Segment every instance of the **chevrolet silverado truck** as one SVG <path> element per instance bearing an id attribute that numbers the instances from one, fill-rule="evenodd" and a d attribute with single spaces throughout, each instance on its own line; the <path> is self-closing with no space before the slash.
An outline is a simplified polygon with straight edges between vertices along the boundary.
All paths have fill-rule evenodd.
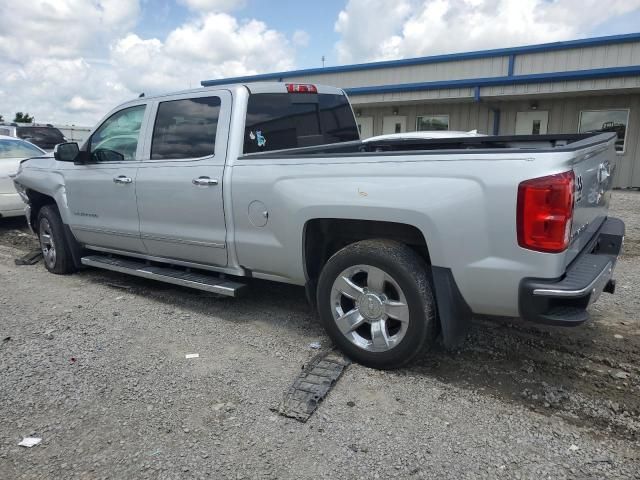
<path id="1" fill-rule="evenodd" d="M 528 321 L 567 326 L 579 325 L 589 318 L 587 310 L 603 291 L 614 293 L 613 270 L 623 242 L 624 222 L 607 216 L 615 158 L 615 133 L 447 138 L 392 138 L 361 142 L 354 115 L 345 93 L 337 88 L 306 84 L 257 83 L 220 86 L 133 100 L 114 109 L 98 125 L 81 148 L 75 143 L 58 144 L 53 157 L 24 160 L 14 182 L 25 203 L 28 222 L 39 238 L 46 268 L 54 274 L 68 274 L 84 267 L 100 268 L 232 296 L 240 295 L 249 277 L 304 286 L 330 338 L 343 352 L 360 363 L 377 368 L 396 368 L 406 364 L 439 339 L 449 348 L 463 340 L 474 314 L 521 317 Z"/>

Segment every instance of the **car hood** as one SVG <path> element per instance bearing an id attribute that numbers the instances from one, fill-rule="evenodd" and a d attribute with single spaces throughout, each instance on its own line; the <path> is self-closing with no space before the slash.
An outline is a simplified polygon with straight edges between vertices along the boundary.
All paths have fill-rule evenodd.
<path id="1" fill-rule="evenodd" d="M 53 153 L 51 152 L 38 157 L 33 157 L 25 159 L 21 159 L 20 163 L 22 163 L 23 168 L 44 168 L 49 169 L 54 167 L 58 163 L 53 156 Z"/>
<path id="2" fill-rule="evenodd" d="M 2 158 L 0 161 L 0 177 L 12 176 L 16 174 L 21 161 L 25 159 L 21 158 Z"/>

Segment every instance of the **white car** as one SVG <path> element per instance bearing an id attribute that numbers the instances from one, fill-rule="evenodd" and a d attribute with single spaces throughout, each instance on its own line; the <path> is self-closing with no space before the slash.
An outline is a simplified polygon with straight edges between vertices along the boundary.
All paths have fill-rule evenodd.
<path id="1" fill-rule="evenodd" d="M 13 183 L 12 177 L 17 173 L 20 162 L 24 159 L 34 157 L 38 157 L 46 155 L 45 151 L 35 145 L 15 137 L 0 135 L 0 218 L 24 215 L 24 209 L 25 205 L 17 192 Z"/>
<path id="2" fill-rule="evenodd" d="M 388 134 L 380 135 L 364 139 L 363 142 L 368 142 L 386 140 L 414 140 L 433 139 L 450 138 L 473 137 L 481 137 L 486 136 L 477 132 L 477 130 L 465 131 L 435 130 L 429 131 L 419 131 Z"/>

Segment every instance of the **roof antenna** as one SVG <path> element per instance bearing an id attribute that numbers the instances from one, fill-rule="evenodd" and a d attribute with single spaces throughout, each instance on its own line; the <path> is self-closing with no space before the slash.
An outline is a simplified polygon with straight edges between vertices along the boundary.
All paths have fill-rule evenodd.
<path id="1" fill-rule="evenodd" d="M 145 93 L 143 92 L 142 94 L 141 92 L 138 98 L 142 98 L 145 97 Z"/>

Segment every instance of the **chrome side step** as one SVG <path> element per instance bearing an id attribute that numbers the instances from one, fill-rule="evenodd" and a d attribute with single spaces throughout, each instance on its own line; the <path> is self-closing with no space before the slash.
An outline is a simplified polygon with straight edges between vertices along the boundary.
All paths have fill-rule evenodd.
<path id="1" fill-rule="evenodd" d="M 126 259 L 95 255 L 81 257 L 82 264 L 88 266 L 109 270 L 163 282 L 206 291 L 222 295 L 237 297 L 247 285 L 213 275 L 192 272 L 166 267 L 161 267 L 147 264 L 143 262 Z"/>

